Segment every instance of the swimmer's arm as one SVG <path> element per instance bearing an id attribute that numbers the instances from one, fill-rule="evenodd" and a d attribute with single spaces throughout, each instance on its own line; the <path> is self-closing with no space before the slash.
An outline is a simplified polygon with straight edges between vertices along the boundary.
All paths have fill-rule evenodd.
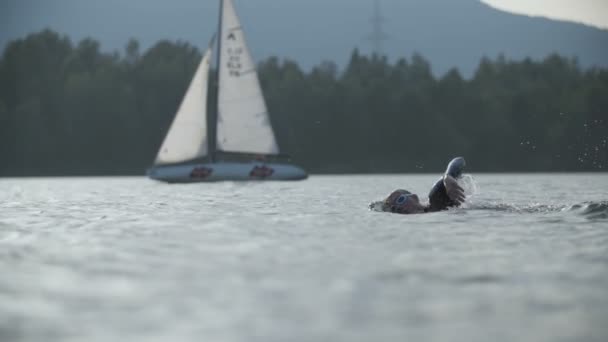
<path id="1" fill-rule="evenodd" d="M 465 198 L 464 189 L 457 183 L 456 179 L 451 176 L 447 174 L 443 177 L 443 182 L 445 186 L 448 197 L 459 205 L 465 202 Z"/>

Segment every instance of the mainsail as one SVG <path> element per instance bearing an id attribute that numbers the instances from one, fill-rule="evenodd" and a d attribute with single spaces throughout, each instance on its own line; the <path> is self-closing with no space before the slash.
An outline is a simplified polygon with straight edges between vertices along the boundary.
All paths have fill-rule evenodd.
<path id="1" fill-rule="evenodd" d="M 221 17 L 219 63 L 218 112 L 217 125 L 217 149 L 223 151 L 263 154 L 278 154 L 279 150 L 269 118 L 253 60 L 246 44 L 244 35 L 238 18 L 232 0 L 222 0 Z"/>
<path id="2" fill-rule="evenodd" d="M 208 153 L 207 130 L 207 97 L 208 81 L 211 53 L 211 47 L 206 52 L 192 80 L 176 115 L 156 157 L 155 164 L 166 164 L 182 162 L 206 156 Z"/>

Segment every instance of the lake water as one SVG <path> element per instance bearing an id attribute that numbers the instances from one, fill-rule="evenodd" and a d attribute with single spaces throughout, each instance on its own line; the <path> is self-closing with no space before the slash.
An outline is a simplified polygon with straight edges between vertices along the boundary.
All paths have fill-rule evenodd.
<path id="1" fill-rule="evenodd" d="M 608 174 L 524 174 L 520 175 L 474 175 L 477 190 L 464 208 L 434 214 L 401 215 L 371 211 L 368 204 L 381 199 L 397 188 L 404 188 L 425 196 L 437 175 L 315 176 L 301 182 L 235 183 L 168 185 L 141 178 L 0 179 L 0 341 L 374 341 L 608 341 Z"/>

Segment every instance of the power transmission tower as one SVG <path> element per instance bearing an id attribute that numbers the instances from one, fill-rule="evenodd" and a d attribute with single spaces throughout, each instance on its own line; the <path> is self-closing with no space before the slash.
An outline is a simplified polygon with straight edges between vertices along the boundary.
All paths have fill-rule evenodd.
<path id="1" fill-rule="evenodd" d="M 372 28 L 372 32 L 367 38 L 371 43 L 373 48 L 373 52 L 379 56 L 384 54 L 384 43 L 389 37 L 384 31 L 383 27 L 386 21 L 385 17 L 382 14 L 381 8 L 379 0 L 374 0 L 374 7 L 373 14 L 371 18 Z"/>

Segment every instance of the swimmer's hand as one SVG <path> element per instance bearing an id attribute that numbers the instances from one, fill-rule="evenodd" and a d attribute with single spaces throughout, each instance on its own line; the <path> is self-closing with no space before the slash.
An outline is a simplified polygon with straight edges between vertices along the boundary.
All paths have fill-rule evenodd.
<path id="1" fill-rule="evenodd" d="M 465 202 L 465 196 L 464 189 L 457 183 L 456 179 L 451 176 L 446 174 L 443 179 L 443 182 L 445 186 L 448 197 L 453 201 L 459 205 Z"/>

